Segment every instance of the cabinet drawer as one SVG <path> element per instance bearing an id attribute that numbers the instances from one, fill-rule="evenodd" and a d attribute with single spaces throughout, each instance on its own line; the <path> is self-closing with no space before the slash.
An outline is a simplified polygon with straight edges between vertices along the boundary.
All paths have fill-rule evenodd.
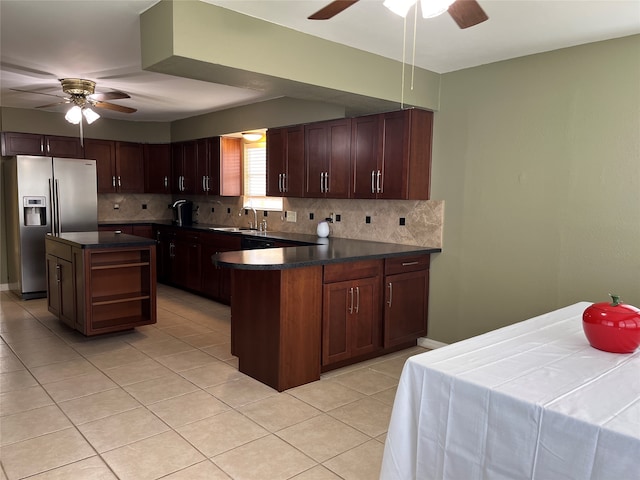
<path id="1" fill-rule="evenodd" d="M 385 275 L 395 274 L 416 271 L 429 268 L 430 256 L 428 253 L 423 255 L 405 256 L 385 259 Z"/>
<path id="2" fill-rule="evenodd" d="M 362 261 L 350 262 L 326 265 L 324 268 L 324 283 L 331 283 L 340 281 L 361 279 L 362 278 L 374 277 L 380 275 L 382 271 L 383 264 L 383 260 L 369 260 L 367 261 Z"/>
<path id="3" fill-rule="evenodd" d="M 68 261 L 72 261 L 72 249 L 71 245 L 68 245 L 57 242 L 50 241 L 46 243 L 46 253 L 54 256 Z"/>
<path id="4" fill-rule="evenodd" d="M 241 250 L 241 237 L 237 235 L 229 235 L 213 233 L 201 233 L 201 240 L 203 244 L 212 245 L 221 250 L 219 251 L 228 250 Z"/>

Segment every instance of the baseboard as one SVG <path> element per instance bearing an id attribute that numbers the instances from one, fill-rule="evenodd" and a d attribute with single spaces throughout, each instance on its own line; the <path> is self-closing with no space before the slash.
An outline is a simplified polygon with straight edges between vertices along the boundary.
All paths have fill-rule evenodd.
<path id="1" fill-rule="evenodd" d="M 426 337 L 420 337 L 417 341 L 418 345 L 425 348 L 432 349 L 437 349 L 449 345 Z"/>
<path id="2" fill-rule="evenodd" d="M 9 284 L 5 284 L 7 283 L 4 284 L 0 284 L 0 291 L 9 291 Z"/>

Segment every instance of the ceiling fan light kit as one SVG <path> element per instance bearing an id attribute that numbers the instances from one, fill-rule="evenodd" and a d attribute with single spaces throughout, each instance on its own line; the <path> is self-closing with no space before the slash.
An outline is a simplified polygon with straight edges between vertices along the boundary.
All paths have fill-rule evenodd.
<path id="1" fill-rule="evenodd" d="M 447 11 L 459 28 L 464 29 L 471 27 L 488 20 L 488 16 L 476 0 L 420 0 L 421 4 L 422 15 L 425 19 L 437 16 Z M 327 20 L 340 13 L 358 1 L 359 0 L 334 0 L 318 11 L 308 17 L 311 20 Z M 418 0 L 384 0 L 383 5 L 395 14 L 405 18 L 412 6 L 416 5 Z"/>
<path id="2" fill-rule="evenodd" d="M 423 18 L 432 18 L 445 13 L 449 7 L 456 0 L 420 0 L 421 9 Z M 417 2 L 417 0 L 385 0 L 383 4 L 384 6 L 394 13 L 402 17 L 406 17 L 409 11 Z"/>

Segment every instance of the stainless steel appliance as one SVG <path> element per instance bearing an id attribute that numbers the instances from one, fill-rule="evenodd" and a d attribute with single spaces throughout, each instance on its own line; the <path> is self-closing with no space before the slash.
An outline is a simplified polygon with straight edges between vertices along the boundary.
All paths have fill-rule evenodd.
<path id="1" fill-rule="evenodd" d="M 174 223 L 178 225 L 192 225 L 193 207 L 193 202 L 182 199 L 175 201 L 172 205 L 174 217 Z"/>
<path id="2" fill-rule="evenodd" d="M 24 299 L 46 297 L 45 235 L 50 233 L 55 235 L 64 232 L 97 230 L 97 192 L 96 161 L 92 160 L 30 156 L 3 157 L 3 169 L 5 212 L 5 224 L 7 241 L 9 288 Z"/>

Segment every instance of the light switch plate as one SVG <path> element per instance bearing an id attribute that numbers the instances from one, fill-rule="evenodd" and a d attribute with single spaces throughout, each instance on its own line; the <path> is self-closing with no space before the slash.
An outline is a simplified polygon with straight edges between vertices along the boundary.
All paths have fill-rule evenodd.
<path id="1" fill-rule="evenodd" d="M 287 211 L 286 214 L 286 221 L 289 222 L 297 222 L 297 212 L 293 211 Z"/>

